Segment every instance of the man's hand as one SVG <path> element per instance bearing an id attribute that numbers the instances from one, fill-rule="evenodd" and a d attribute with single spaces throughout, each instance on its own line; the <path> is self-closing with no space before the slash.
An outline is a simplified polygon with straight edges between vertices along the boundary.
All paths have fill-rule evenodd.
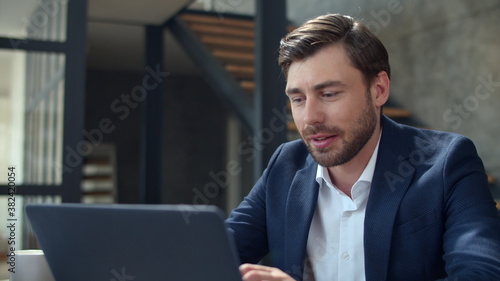
<path id="1" fill-rule="evenodd" d="M 296 281 L 285 273 L 277 268 L 260 265 L 252 264 L 242 264 L 239 268 L 243 281 L 264 281 L 262 280 L 269 281 Z"/>

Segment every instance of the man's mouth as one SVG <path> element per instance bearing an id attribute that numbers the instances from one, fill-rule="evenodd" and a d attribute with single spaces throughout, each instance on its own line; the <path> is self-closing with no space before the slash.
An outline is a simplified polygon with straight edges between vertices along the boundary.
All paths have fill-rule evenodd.
<path id="1" fill-rule="evenodd" d="M 310 136 L 309 139 L 310 143 L 316 148 L 323 149 L 321 148 L 325 148 L 329 146 L 336 140 L 337 136 L 338 135 L 312 135 L 314 136 Z"/>

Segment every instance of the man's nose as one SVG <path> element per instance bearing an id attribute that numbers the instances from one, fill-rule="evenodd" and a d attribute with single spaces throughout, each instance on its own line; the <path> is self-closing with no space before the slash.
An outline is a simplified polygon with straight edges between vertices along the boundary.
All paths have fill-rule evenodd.
<path id="1" fill-rule="evenodd" d="M 307 125 L 314 125 L 323 123 L 325 118 L 325 114 L 322 107 L 320 102 L 314 99 L 308 99 L 306 102 L 304 116 L 304 123 Z"/>

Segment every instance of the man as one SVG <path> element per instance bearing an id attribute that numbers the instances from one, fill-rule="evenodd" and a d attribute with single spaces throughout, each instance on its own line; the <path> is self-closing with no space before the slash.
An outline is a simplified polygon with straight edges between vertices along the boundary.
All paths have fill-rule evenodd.
<path id="1" fill-rule="evenodd" d="M 290 100 L 294 119 L 302 139 L 280 145 L 262 176 L 250 193 L 227 220 L 228 229 L 234 236 L 243 265 L 240 269 L 244 280 L 437 280 L 500 280 L 500 219 L 490 192 L 484 168 L 471 141 L 457 134 L 418 129 L 397 124 L 380 113 L 389 96 L 390 70 L 387 52 L 381 42 L 365 26 L 349 17 L 340 15 L 325 15 L 311 20 L 286 36 L 281 42 L 279 62 L 287 79 L 286 93 Z M 275 267 L 255 265 L 268 253 Z"/>

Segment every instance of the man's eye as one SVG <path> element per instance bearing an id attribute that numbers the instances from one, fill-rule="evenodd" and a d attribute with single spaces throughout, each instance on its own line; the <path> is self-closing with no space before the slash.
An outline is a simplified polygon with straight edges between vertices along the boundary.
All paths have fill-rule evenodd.
<path id="1" fill-rule="evenodd" d="M 291 101 L 293 103 L 301 103 L 303 100 L 303 98 L 295 97 L 297 98 L 292 98 Z"/>
<path id="2" fill-rule="evenodd" d="M 323 93 L 323 97 L 328 98 L 334 97 L 339 93 L 337 92 L 325 92 L 327 93 Z"/>

